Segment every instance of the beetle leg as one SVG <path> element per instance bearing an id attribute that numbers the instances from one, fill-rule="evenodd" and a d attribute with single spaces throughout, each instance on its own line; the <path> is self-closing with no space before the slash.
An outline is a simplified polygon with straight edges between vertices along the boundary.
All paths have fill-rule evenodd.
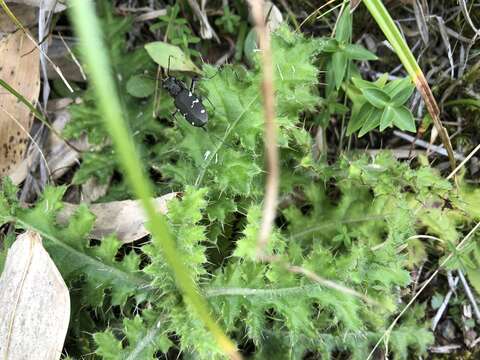
<path id="1" fill-rule="evenodd" d="M 215 112 L 216 109 L 212 102 L 211 102 L 207 96 L 205 96 L 206 100 L 209 102 L 212 107 L 214 112 Z"/>
<path id="2" fill-rule="evenodd" d="M 190 90 L 189 88 L 190 93 L 194 93 L 195 84 L 198 80 L 198 77 L 197 76 L 193 76 L 191 81 Z"/>

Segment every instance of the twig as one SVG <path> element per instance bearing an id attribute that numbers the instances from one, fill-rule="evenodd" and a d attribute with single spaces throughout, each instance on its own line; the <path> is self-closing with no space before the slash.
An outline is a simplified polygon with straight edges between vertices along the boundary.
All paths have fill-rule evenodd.
<path id="1" fill-rule="evenodd" d="M 264 0 L 249 0 L 252 16 L 255 22 L 257 35 L 259 40 L 259 46 L 261 51 L 262 69 L 263 74 L 262 85 L 265 125 L 265 147 L 267 162 L 267 174 L 265 195 L 262 216 L 257 246 L 257 258 L 261 259 L 265 256 L 265 252 L 276 214 L 276 209 L 278 200 L 279 182 L 279 167 L 278 163 L 279 159 L 276 136 L 277 128 L 275 118 L 273 71 L 272 58 L 270 46 L 270 35 L 266 26 L 264 15 Z"/>
<path id="2" fill-rule="evenodd" d="M 420 139 L 416 139 L 416 138 L 410 135 L 404 133 L 400 131 L 395 130 L 393 134 L 418 146 L 431 150 L 439 154 L 444 156 L 448 156 L 448 151 L 443 147 L 435 145 L 433 145 L 427 142 Z M 458 153 L 454 152 L 454 157 L 459 160 L 465 160 L 464 156 Z"/>
<path id="3" fill-rule="evenodd" d="M 313 17 L 325 7 L 338 0 L 329 0 L 314 11 L 310 14 L 301 22 L 299 26 L 296 27 L 296 31 L 299 32 L 302 26 L 309 20 Z"/>
<path id="4" fill-rule="evenodd" d="M 431 276 L 427 279 L 420 289 L 412 298 L 392 322 L 391 324 L 374 346 L 372 350 L 367 358 L 367 360 L 371 359 L 375 351 L 378 347 L 382 341 L 390 336 L 391 332 L 399 320 L 416 300 L 418 297 L 432 281 L 440 271 L 441 268 L 453 257 L 453 253 L 450 253 L 441 263 Z M 462 249 L 464 245 L 480 227 L 480 221 L 475 226 L 464 238 L 456 247 L 457 252 Z"/>
<path id="5" fill-rule="evenodd" d="M 454 287 L 449 290 L 437 312 L 435 316 L 432 321 L 432 325 L 431 327 L 433 332 L 435 330 L 441 318 L 447 307 L 451 297 L 453 295 L 454 291 L 455 288 L 458 283 L 460 277 L 456 277 L 453 284 Z"/>
<path id="6" fill-rule="evenodd" d="M 167 13 L 166 9 L 160 9 L 158 10 L 153 10 L 140 15 L 134 18 L 134 21 L 137 22 L 141 22 L 153 20 L 158 18 L 158 17 L 166 15 Z"/>
<path id="7" fill-rule="evenodd" d="M 200 23 L 200 33 L 202 38 L 205 39 L 210 39 L 213 37 L 219 44 L 220 42 L 218 36 L 214 30 L 211 26 L 205 13 L 199 6 L 197 2 L 197 0 L 188 0 L 188 2 L 193 12 L 194 12 Z"/>
<path id="8" fill-rule="evenodd" d="M 44 54 L 43 50 L 40 46 L 30 34 L 28 31 L 15 16 L 11 11 L 5 2 L 5 0 L 0 0 L 0 5 L 11 19 L 15 22 L 16 25 L 29 39 L 40 52 Z M 58 66 L 45 54 L 46 59 L 51 65 L 55 71 L 59 76 L 71 93 L 75 92 L 67 80 Z"/>
<path id="9" fill-rule="evenodd" d="M 458 270 L 458 273 L 466 294 L 474 310 L 475 315 L 477 319 L 477 322 L 480 323 L 480 311 L 477 303 L 465 277 L 462 271 L 463 270 Z"/>
<path id="10" fill-rule="evenodd" d="M 79 70 L 84 81 L 88 80 L 87 79 L 86 75 L 82 66 L 77 58 L 74 54 L 71 49 L 66 42 L 60 32 L 58 32 L 58 34 L 63 44 L 67 50 L 72 59 L 77 66 Z"/>
<path id="11" fill-rule="evenodd" d="M 442 354 L 448 354 L 453 352 L 462 348 L 462 345 L 456 344 L 449 344 L 451 345 L 439 346 L 435 347 L 431 347 L 429 348 L 429 352 L 433 353 Z"/>
<path id="12" fill-rule="evenodd" d="M 480 337 L 476 339 L 475 339 L 471 345 L 470 344 L 470 348 L 473 348 L 480 343 Z"/>
<path id="13" fill-rule="evenodd" d="M 415 295 L 416 293 L 420 278 L 422 274 L 424 268 L 424 264 L 423 262 L 415 273 L 414 277 L 415 277 L 412 289 L 412 294 Z"/>
<path id="14" fill-rule="evenodd" d="M 41 39 L 47 39 L 50 35 L 49 29 L 50 23 L 50 17 L 49 11 L 44 8 L 44 5 L 42 1 L 39 8 L 38 19 L 38 37 Z M 39 55 L 40 59 L 40 66 L 43 79 L 47 79 L 47 68 L 46 59 L 49 47 L 48 41 L 39 43 L 40 49 Z M 49 82 L 44 80 L 43 83 L 43 88 L 42 92 L 43 100 L 42 108 L 44 113 L 46 113 L 46 110 L 50 93 L 50 87 Z"/>
<path id="15" fill-rule="evenodd" d="M 478 145 L 477 145 L 475 149 L 471 151 L 469 155 L 466 157 L 464 159 L 448 176 L 447 179 L 451 179 L 473 156 L 476 153 L 480 150 L 480 144 Z"/>
<path id="16" fill-rule="evenodd" d="M 478 36 L 480 36 L 480 31 L 474 24 L 472 20 L 468 11 L 467 6 L 465 0 L 460 0 L 458 1 L 462 11 L 468 23 L 472 29 L 475 33 L 475 38 Z"/>

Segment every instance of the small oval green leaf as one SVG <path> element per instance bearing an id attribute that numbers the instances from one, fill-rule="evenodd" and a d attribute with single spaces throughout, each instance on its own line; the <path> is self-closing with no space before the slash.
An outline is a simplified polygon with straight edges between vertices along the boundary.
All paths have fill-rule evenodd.
<path id="1" fill-rule="evenodd" d="M 379 126 L 381 118 L 383 113 L 382 110 L 374 107 L 372 111 L 369 115 L 359 133 L 359 137 L 361 137 L 370 131 L 374 129 Z"/>
<path id="2" fill-rule="evenodd" d="M 401 107 L 393 107 L 392 109 L 394 112 L 394 117 L 393 122 L 395 126 L 404 131 L 416 132 L 416 127 L 414 118 L 412 114 L 409 109 L 404 106 L 399 106 Z"/>
<path id="3" fill-rule="evenodd" d="M 391 102 L 391 98 L 390 97 L 387 93 L 380 89 L 371 87 L 372 88 L 365 88 L 361 89 L 363 94 L 369 103 L 370 103 L 376 107 L 382 109 L 386 107 Z"/>
<path id="4" fill-rule="evenodd" d="M 132 96 L 139 98 L 144 98 L 149 96 L 153 94 L 155 90 L 155 81 L 143 75 L 136 75 L 131 77 L 127 82 L 126 87 L 128 93 Z"/>
<path id="5" fill-rule="evenodd" d="M 145 48 L 150 56 L 155 62 L 161 66 L 166 69 L 169 67 L 170 71 L 176 71 L 193 72 L 201 75 L 201 71 L 179 47 L 160 41 L 146 44 Z M 170 64 L 168 63 L 170 58 Z"/>
<path id="6" fill-rule="evenodd" d="M 384 131 L 386 128 L 391 126 L 393 122 L 393 120 L 395 116 L 394 108 L 390 106 L 388 106 L 384 109 L 380 123 L 380 131 Z"/>
<path id="7" fill-rule="evenodd" d="M 344 9 L 338 23 L 335 35 L 335 39 L 341 43 L 346 43 L 350 42 L 352 29 L 352 17 L 350 11 L 350 7 L 348 4 Z"/>
<path id="8" fill-rule="evenodd" d="M 246 58 L 249 63 L 252 64 L 254 63 L 254 58 L 255 50 L 258 49 L 258 43 L 256 34 L 255 29 L 251 29 L 247 35 L 244 42 L 244 48 L 243 50 Z"/>
<path id="9" fill-rule="evenodd" d="M 383 89 L 383 88 L 386 84 L 388 80 L 389 75 L 388 73 L 384 73 L 373 83 L 378 86 L 378 87 Z"/>
<path id="10" fill-rule="evenodd" d="M 338 50 L 339 49 L 339 45 L 337 40 L 333 39 L 329 39 L 323 43 L 322 51 L 328 53 L 332 53 Z"/>
<path id="11" fill-rule="evenodd" d="M 352 76 L 352 81 L 357 88 L 361 90 L 361 89 L 368 88 L 379 88 L 381 87 L 377 86 L 377 83 L 370 82 L 362 79 L 360 77 Z"/>
<path id="12" fill-rule="evenodd" d="M 406 78 L 392 81 L 385 86 L 384 89 L 389 95 L 392 98 L 393 102 L 396 106 L 400 106 L 404 104 L 408 100 L 412 94 L 415 88 L 409 77 Z"/>
<path id="13" fill-rule="evenodd" d="M 344 49 L 345 52 L 348 57 L 349 58 L 353 60 L 378 60 L 377 56 L 362 46 L 355 44 L 348 44 Z"/>
<path id="14" fill-rule="evenodd" d="M 375 108 L 370 104 L 367 102 L 362 105 L 362 106 L 358 112 L 358 113 L 352 115 L 352 116 L 348 124 L 346 135 L 349 136 L 353 133 L 361 128 L 365 123 L 367 119 L 368 119 Z"/>
<path id="15" fill-rule="evenodd" d="M 340 87 L 344 79 L 347 67 L 347 64 L 348 60 L 346 54 L 342 51 L 338 50 L 340 51 L 335 52 L 332 57 L 332 64 L 335 80 L 336 89 L 338 90 Z"/>

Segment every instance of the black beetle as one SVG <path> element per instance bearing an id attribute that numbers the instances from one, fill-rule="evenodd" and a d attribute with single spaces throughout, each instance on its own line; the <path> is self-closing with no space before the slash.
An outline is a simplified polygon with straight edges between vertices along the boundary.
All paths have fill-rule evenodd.
<path id="1" fill-rule="evenodd" d="M 163 88 L 165 88 L 174 99 L 174 104 L 176 108 L 175 114 L 176 112 L 180 112 L 191 125 L 198 127 L 203 127 L 208 121 L 208 115 L 202 102 L 198 96 L 194 94 L 194 89 L 195 79 L 192 79 L 192 83 L 189 90 L 184 83 L 174 77 L 168 76 L 163 82 Z"/>
<path id="2" fill-rule="evenodd" d="M 163 82 L 163 88 L 165 88 L 174 99 L 174 104 L 176 108 L 174 115 L 178 112 L 180 112 L 190 124 L 197 127 L 204 127 L 208 121 L 208 114 L 205 109 L 201 100 L 198 96 L 194 94 L 194 86 L 197 78 L 192 78 L 190 89 L 181 81 L 170 75 L 170 58 L 173 56 L 169 56 L 168 60 L 167 77 Z"/>

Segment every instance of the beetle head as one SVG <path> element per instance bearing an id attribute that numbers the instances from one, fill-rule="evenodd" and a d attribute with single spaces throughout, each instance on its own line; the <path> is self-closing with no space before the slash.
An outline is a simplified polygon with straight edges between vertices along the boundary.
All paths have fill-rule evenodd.
<path id="1" fill-rule="evenodd" d="M 177 95 L 181 92 L 182 88 L 178 80 L 174 77 L 167 77 L 163 82 L 163 88 L 165 88 L 172 96 L 176 96 Z"/>

